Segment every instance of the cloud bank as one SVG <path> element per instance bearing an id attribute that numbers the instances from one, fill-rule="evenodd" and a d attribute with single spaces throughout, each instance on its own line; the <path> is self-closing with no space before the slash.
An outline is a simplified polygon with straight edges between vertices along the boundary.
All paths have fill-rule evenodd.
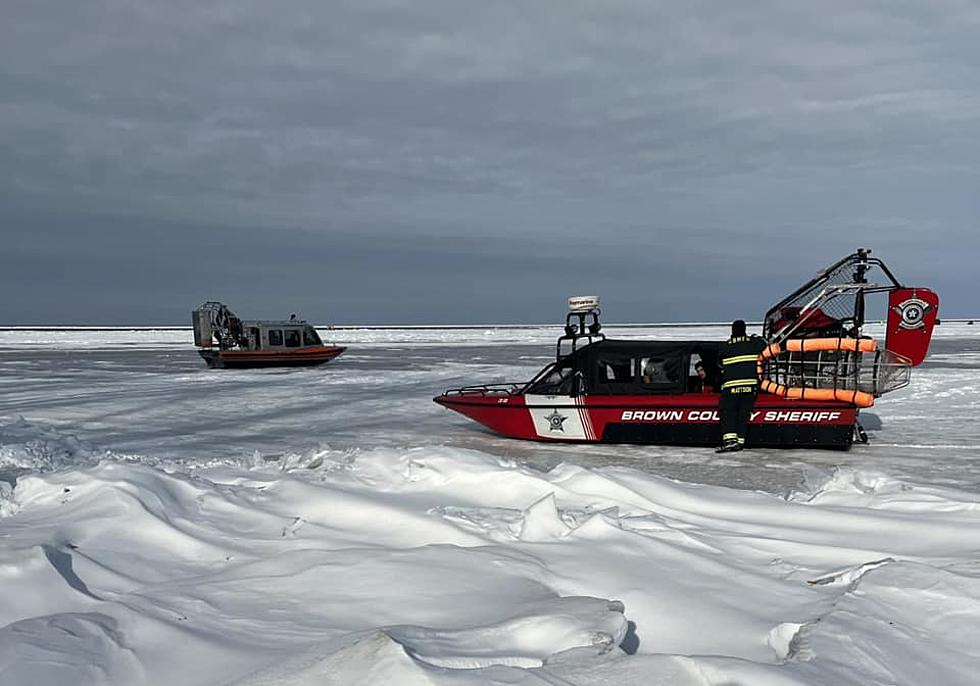
<path id="1" fill-rule="evenodd" d="M 154 239 L 150 225 L 173 225 L 176 237 L 227 228 L 265 233 L 264 245 L 303 246 L 307 231 L 319 235 L 315 268 L 325 275 L 342 267 L 325 247 L 339 241 L 364 254 L 358 271 L 393 288 L 415 283 L 429 298 L 440 296 L 438 312 L 409 312 L 413 321 L 457 321 L 469 310 L 431 276 L 445 250 L 467 265 L 468 289 L 500 295 L 500 274 L 525 289 L 505 296 L 567 291 L 584 269 L 567 255 L 592 249 L 589 277 L 619 298 L 638 289 L 676 291 L 685 307 L 724 319 L 733 305 L 768 302 L 752 284 L 811 272 L 860 244 L 871 244 L 901 272 L 943 288 L 950 315 L 970 309 L 960 290 L 978 285 L 967 255 L 980 249 L 976 224 L 980 153 L 980 10 L 971 2 L 712 3 L 600 2 L 299 1 L 282 7 L 259 2 L 109 1 L 95 5 L 16 0 L 8 5 L 0 35 L 0 202 L 9 243 L 44 233 L 50 250 L 34 246 L 32 269 L 45 269 L 75 217 L 91 242 L 105 242 L 100 232 L 133 232 L 134 238 L 104 247 L 117 260 L 141 263 Z M 89 269 L 71 258 L 50 279 L 53 293 L 77 290 Z M 394 277 L 373 254 L 380 242 L 409 244 Z M 724 294 L 689 297 L 706 271 Z M 364 321 L 394 315 L 379 301 L 361 310 Z M 513 318 L 540 320 L 545 313 L 530 304 Z M 268 283 L 264 292 L 284 298 L 289 292 Z M 8 305 L 0 320 L 21 317 Z M 265 246 L 248 259 L 269 260 Z M 539 278 L 523 270 L 534 261 Z"/>

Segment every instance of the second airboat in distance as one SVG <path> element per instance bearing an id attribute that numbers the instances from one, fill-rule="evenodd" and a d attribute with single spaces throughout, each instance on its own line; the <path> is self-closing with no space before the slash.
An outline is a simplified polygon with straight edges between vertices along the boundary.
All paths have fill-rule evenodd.
<path id="1" fill-rule="evenodd" d="M 347 348 L 324 343 L 312 325 L 291 315 L 288 320 L 242 320 L 221 302 L 209 301 L 192 311 L 194 342 L 200 355 L 210 368 L 242 368 L 310 366 L 323 364 L 342 354 Z"/>
<path id="2" fill-rule="evenodd" d="M 747 446 L 848 448 L 855 439 L 867 440 L 857 415 L 882 395 L 908 385 L 912 367 L 921 364 L 927 353 L 938 312 L 939 297 L 927 288 L 903 286 L 882 261 L 861 248 L 822 271 L 769 309 L 763 321 L 762 335 L 769 345 L 757 359 L 760 393 L 750 417 Z M 721 371 L 720 341 L 614 340 L 606 338 L 599 320 L 598 297 L 570 298 L 564 331 L 558 340 L 555 360 L 526 383 L 470 386 L 447 391 L 433 400 L 505 436 L 531 440 L 693 445 L 720 444 L 718 379 Z M 872 295 L 886 299 L 887 315 L 883 345 L 864 332 L 866 302 Z"/>

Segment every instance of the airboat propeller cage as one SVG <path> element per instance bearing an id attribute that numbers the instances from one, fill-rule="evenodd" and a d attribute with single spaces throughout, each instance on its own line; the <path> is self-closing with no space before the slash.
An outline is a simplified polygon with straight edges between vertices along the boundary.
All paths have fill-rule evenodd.
<path id="1" fill-rule="evenodd" d="M 221 348 L 229 348 L 237 345 L 237 339 L 242 330 L 242 322 L 225 304 L 215 301 L 208 301 L 192 312 L 192 318 L 195 346 L 202 348 L 211 348 L 215 338 Z"/>
<path id="2" fill-rule="evenodd" d="M 880 259 L 871 257 L 871 250 L 859 249 L 855 253 L 830 266 L 770 309 L 764 321 L 764 335 L 770 343 L 771 354 L 760 357 L 759 374 L 762 390 L 788 397 L 831 397 L 845 400 L 860 407 L 869 407 L 875 398 L 909 384 L 911 367 L 920 364 L 926 356 L 938 310 L 939 297 L 930 289 L 903 286 Z M 888 311 L 884 348 L 879 350 L 871 338 L 863 335 L 866 295 L 887 294 Z M 881 279 L 882 283 L 869 279 L 869 275 Z"/>
<path id="3" fill-rule="evenodd" d="M 865 317 L 865 301 L 868 294 L 887 294 L 888 315 L 884 350 L 914 366 L 918 366 L 926 357 L 938 314 L 939 296 L 928 288 L 904 286 L 898 280 L 881 259 L 872 256 L 870 249 L 859 248 L 856 252 L 831 265 L 771 308 L 765 316 L 763 335 L 769 342 L 780 343 L 790 338 L 835 337 L 861 338 Z"/>

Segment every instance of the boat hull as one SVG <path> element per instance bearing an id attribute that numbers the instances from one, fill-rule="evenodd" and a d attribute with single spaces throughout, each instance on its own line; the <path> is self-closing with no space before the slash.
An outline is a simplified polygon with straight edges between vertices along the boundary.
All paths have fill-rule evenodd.
<path id="1" fill-rule="evenodd" d="M 674 445 L 719 445 L 721 440 L 718 410 L 719 395 L 710 393 L 634 396 L 541 396 L 485 392 L 466 393 L 452 392 L 433 398 L 437 403 L 462 414 L 504 436 L 539 441 L 624 443 Z M 746 444 L 757 447 L 812 447 L 847 448 L 852 444 L 858 409 L 846 403 L 796 400 L 761 393 L 753 408 Z"/>
<path id="2" fill-rule="evenodd" d="M 323 364 L 337 357 L 345 351 L 347 347 L 335 346 L 318 346 L 285 350 L 232 350 L 202 349 L 198 351 L 210 368 L 248 368 L 313 366 Z"/>

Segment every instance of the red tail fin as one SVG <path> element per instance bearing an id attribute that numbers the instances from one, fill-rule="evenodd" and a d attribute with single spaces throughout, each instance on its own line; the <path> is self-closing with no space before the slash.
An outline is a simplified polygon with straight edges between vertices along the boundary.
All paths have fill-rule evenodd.
<path id="1" fill-rule="evenodd" d="M 926 357 L 938 314 L 939 298 L 935 292 L 925 288 L 899 288 L 889 294 L 887 327 L 886 332 L 886 349 L 907 358 L 913 366 L 919 365 Z"/>

